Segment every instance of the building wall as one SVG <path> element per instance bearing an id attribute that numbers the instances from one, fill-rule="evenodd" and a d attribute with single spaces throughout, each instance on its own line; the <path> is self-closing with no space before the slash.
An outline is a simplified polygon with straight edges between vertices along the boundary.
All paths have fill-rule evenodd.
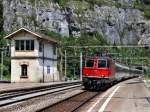
<path id="1" fill-rule="evenodd" d="M 43 60 L 41 59 L 29 59 L 31 60 L 27 59 L 12 59 L 11 62 L 11 70 L 12 68 L 11 75 L 11 82 L 43 82 Z M 44 61 L 44 82 L 57 81 L 59 81 L 59 72 L 57 70 L 57 61 L 45 60 Z M 28 66 L 28 78 L 21 78 L 21 65 L 23 64 L 27 64 Z M 50 72 L 48 75 L 47 71 L 47 67 L 50 66 Z"/>
<path id="2" fill-rule="evenodd" d="M 45 82 L 54 81 L 59 81 L 60 80 L 59 75 L 59 73 L 57 69 L 57 61 L 48 60 L 44 60 L 44 80 Z M 38 74 L 42 74 L 41 78 L 42 77 L 43 80 L 43 61 L 42 59 L 39 59 L 38 63 L 39 61 L 39 71 L 40 73 Z M 47 69 L 48 71 L 48 66 L 50 66 L 50 73 L 48 73 Z"/>
<path id="3" fill-rule="evenodd" d="M 14 37 L 16 38 L 13 38 L 12 43 L 14 43 L 14 40 L 19 40 L 34 39 L 35 43 L 35 50 L 30 52 L 15 51 L 15 46 L 16 45 L 12 44 L 11 51 L 11 58 L 12 56 L 11 63 L 11 82 L 42 82 L 43 80 L 43 52 L 39 52 L 39 42 L 36 38 L 29 34 L 19 34 Z M 59 81 L 59 73 L 57 69 L 57 53 L 55 56 L 53 53 L 53 45 L 45 41 L 43 41 L 44 43 L 44 76 L 45 82 L 54 81 Z M 21 78 L 21 65 L 24 65 L 22 64 L 27 64 L 28 66 L 28 78 Z M 47 71 L 47 67 L 50 66 L 50 72 L 48 75 Z M 20 58 L 21 57 L 23 58 Z M 34 58 L 31 58 L 32 57 Z"/>
<path id="4" fill-rule="evenodd" d="M 56 54 L 53 54 L 53 45 L 49 43 L 44 41 L 44 56 L 48 58 L 57 59 L 57 51 Z M 42 57 L 43 56 L 43 52 L 38 52 L 38 56 Z M 39 41 L 37 47 L 39 48 Z M 57 49 L 56 48 L 56 50 L 57 50 Z"/>
<path id="5" fill-rule="evenodd" d="M 36 39 L 37 38 L 32 35 L 26 33 L 24 34 L 19 34 L 14 37 L 16 38 L 13 38 L 12 43 L 11 51 L 11 55 L 12 57 L 17 56 L 22 56 L 26 57 L 33 56 L 38 56 L 38 40 Z M 27 52 L 19 51 L 15 51 L 15 41 L 13 40 L 30 40 L 28 39 L 33 39 L 34 41 L 35 47 L 34 51 Z"/>
<path id="6" fill-rule="evenodd" d="M 39 71 L 38 62 L 36 59 L 28 60 L 30 59 L 20 59 L 22 60 L 18 59 L 12 59 L 11 62 L 11 82 L 40 82 L 41 78 Z M 23 64 L 27 64 L 28 66 L 28 78 L 23 78 L 19 77 L 21 76 L 21 65 Z"/>

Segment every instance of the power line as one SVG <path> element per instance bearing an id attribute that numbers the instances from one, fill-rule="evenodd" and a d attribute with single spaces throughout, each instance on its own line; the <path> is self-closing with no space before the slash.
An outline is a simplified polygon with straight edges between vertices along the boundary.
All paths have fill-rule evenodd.
<path id="1" fill-rule="evenodd" d="M 106 46 L 64 46 L 67 48 L 144 48 L 148 46 L 149 45 L 130 45 L 116 46 L 110 46 L 104 45 Z"/>

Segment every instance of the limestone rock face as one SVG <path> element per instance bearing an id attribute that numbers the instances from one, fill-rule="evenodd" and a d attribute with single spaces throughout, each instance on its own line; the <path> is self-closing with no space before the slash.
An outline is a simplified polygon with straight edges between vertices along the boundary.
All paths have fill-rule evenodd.
<path id="1" fill-rule="evenodd" d="M 131 5 L 137 0 L 113 0 L 113 1 L 123 4 L 131 4 Z"/>
<path id="2" fill-rule="evenodd" d="M 64 11 L 62 11 L 57 3 L 55 4 L 51 2 L 47 1 L 47 2 L 43 0 L 39 0 L 33 3 L 29 0 L 3 0 L 3 4 L 4 10 L 3 14 L 5 19 L 4 20 L 4 26 L 3 26 L 5 31 L 10 31 L 16 29 L 20 27 L 25 27 L 29 29 L 35 30 L 42 29 L 49 29 L 50 31 L 54 31 L 60 33 L 64 36 L 69 36 L 68 21 L 67 23 L 66 17 L 64 13 Z"/>
<path id="3" fill-rule="evenodd" d="M 130 8 L 117 8 L 114 6 L 107 6 L 103 5 L 101 6 L 95 5 L 92 9 L 87 5 L 81 7 L 83 8 L 76 7 L 77 5 L 73 2 L 68 2 L 68 4 L 65 8 L 61 8 L 58 4 L 57 2 L 52 2 L 52 0 L 38 0 L 38 2 L 30 2 L 33 0 L 3 0 L 3 9 L 4 22 L 3 27 L 5 31 L 11 31 L 17 29 L 21 27 L 25 27 L 29 29 L 38 31 L 41 30 L 47 29 L 61 34 L 64 36 L 72 36 L 76 37 L 80 36 L 82 32 L 86 32 L 90 35 L 94 35 L 97 33 L 101 34 L 107 41 L 109 43 L 113 45 L 114 44 L 118 44 L 116 45 L 123 44 L 145 44 L 149 43 L 150 37 L 148 36 L 150 33 L 150 22 L 149 20 L 145 20 L 143 16 L 143 12 L 140 11 L 136 9 Z M 133 5 L 136 0 L 109 0 L 111 1 L 123 4 L 126 4 Z M 87 6 L 86 8 L 83 7 Z M 86 2 L 83 3 L 86 4 Z"/>

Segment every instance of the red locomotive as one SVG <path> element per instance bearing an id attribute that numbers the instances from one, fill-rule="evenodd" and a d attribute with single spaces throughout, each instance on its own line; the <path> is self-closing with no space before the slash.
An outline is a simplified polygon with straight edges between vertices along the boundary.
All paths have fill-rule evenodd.
<path id="1" fill-rule="evenodd" d="M 121 65 L 115 62 L 112 58 L 105 56 L 106 57 L 95 56 L 93 57 L 86 57 L 84 60 L 84 64 L 82 70 L 83 80 L 83 84 L 86 89 L 93 89 L 95 90 L 109 87 L 112 84 L 116 82 L 125 78 L 127 78 L 135 76 L 134 72 L 135 73 L 136 71 L 136 74 L 141 73 L 141 71 L 136 69 L 132 69 L 124 65 Z"/>

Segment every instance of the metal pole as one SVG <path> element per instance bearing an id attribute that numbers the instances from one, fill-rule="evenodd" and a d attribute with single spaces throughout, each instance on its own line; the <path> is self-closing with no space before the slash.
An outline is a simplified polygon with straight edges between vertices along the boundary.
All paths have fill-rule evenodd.
<path id="1" fill-rule="evenodd" d="M 55 65 L 54 60 L 53 59 L 53 61 L 53 83 L 55 81 L 54 78 L 54 63 Z M 53 53 L 53 58 L 54 59 L 54 55 Z"/>
<path id="2" fill-rule="evenodd" d="M 82 61 L 83 63 L 82 56 L 82 52 L 80 52 L 80 79 L 82 82 Z"/>
<path id="3" fill-rule="evenodd" d="M 44 82 L 44 43 L 43 45 L 43 84 Z"/>
<path id="4" fill-rule="evenodd" d="M 67 77 L 67 73 L 66 75 L 67 67 L 67 60 L 66 49 L 65 51 L 65 80 Z"/>
<path id="5" fill-rule="evenodd" d="M 3 78 L 3 50 L 2 48 L 1 55 L 1 81 Z"/>

